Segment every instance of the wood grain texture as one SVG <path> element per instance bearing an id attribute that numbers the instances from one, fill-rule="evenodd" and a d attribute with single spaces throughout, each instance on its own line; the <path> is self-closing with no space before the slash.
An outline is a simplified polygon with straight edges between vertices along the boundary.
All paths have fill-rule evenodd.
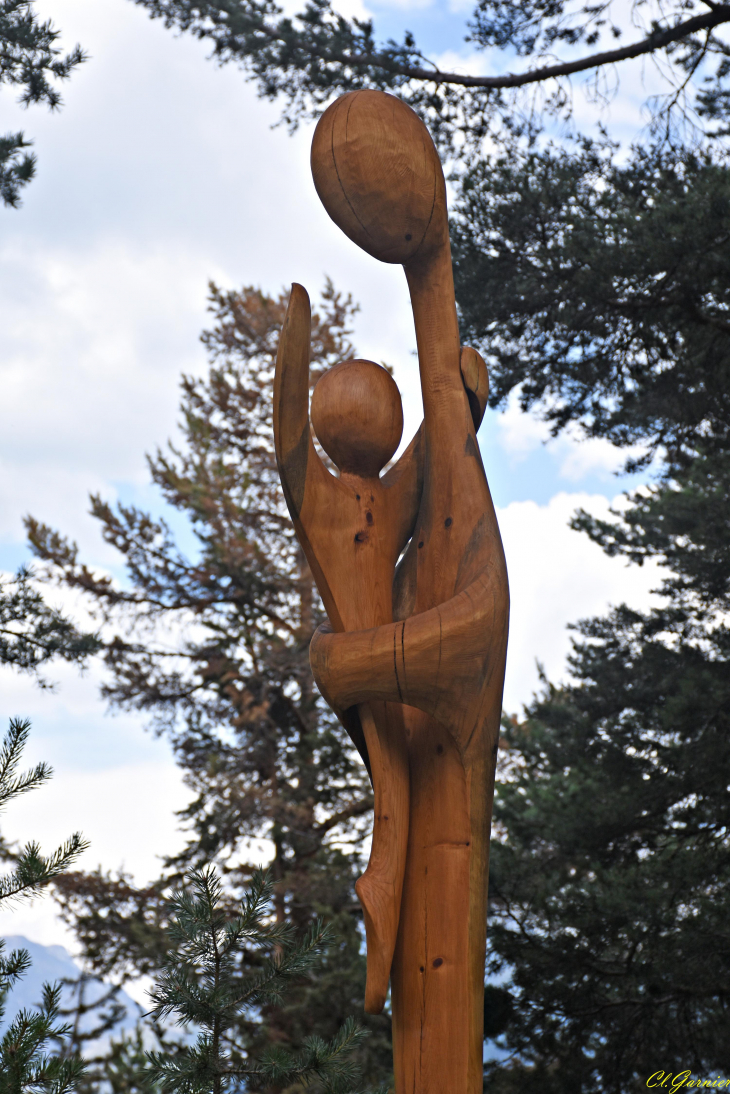
<path id="1" fill-rule="evenodd" d="M 373 857 L 359 887 L 368 935 L 368 1009 L 378 1006 L 392 977 L 396 1091 L 400 1094 L 477 1094 L 482 1088 L 483 995 L 489 831 L 506 650 L 509 602 L 506 569 L 497 522 L 475 436 L 488 393 L 486 367 L 476 351 L 460 348 L 454 295 L 443 172 L 430 136 L 416 115 L 400 101 L 381 92 L 353 92 L 336 101 L 319 120 L 313 143 L 312 164 L 316 187 L 330 216 L 354 242 L 382 261 L 403 263 L 412 301 L 424 405 L 424 424 L 400 462 L 381 479 L 373 469 L 385 450 L 393 410 L 385 383 L 366 383 L 358 398 L 366 410 L 374 397 L 384 404 L 368 455 L 352 457 L 358 444 L 336 425 L 357 413 L 340 392 L 321 419 L 336 436 L 330 443 L 349 469 L 334 480 L 315 454 L 307 416 L 308 304 L 303 290 L 295 285 L 281 339 L 275 400 L 277 454 L 290 512 L 324 600 L 331 625 L 318 629 L 310 647 L 311 666 L 322 693 L 342 718 L 370 766 L 376 799 Z"/>

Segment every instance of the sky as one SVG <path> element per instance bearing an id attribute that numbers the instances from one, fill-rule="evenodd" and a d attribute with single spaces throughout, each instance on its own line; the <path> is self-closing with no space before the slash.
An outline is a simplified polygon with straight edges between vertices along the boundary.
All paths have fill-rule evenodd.
<path id="1" fill-rule="evenodd" d="M 149 485 L 144 455 L 176 437 L 180 373 L 204 374 L 207 360 L 198 335 L 210 321 L 206 306 L 209 279 L 227 289 L 252 284 L 272 293 L 298 280 L 316 297 L 327 275 L 361 304 L 354 339 L 361 355 L 391 364 L 403 396 L 407 441 L 421 419 L 414 332 L 401 268 L 380 264 L 350 243 L 328 219 L 314 192 L 308 165 L 311 127 L 290 135 L 278 125 L 278 106 L 262 102 L 237 69 L 211 64 L 205 44 L 172 33 L 127 0 L 43 0 L 38 9 L 61 26 L 66 47 L 79 42 L 91 56 L 64 88 L 64 107 L 59 113 L 19 109 L 7 88 L 0 91 L 0 133 L 22 128 L 35 142 L 39 169 L 18 210 L 0 209 L 0 569 L 9 571 L 29 558 L 21 520 L 28 512 L 78 541 L 85 561 L 120 576 L 119 562 L 88 516 L 89 492 L 159 510 L 161 503 Z M 565 677 L 571 623 L 620 601 L 646 608 L 661 577 L 655 567 L 627 568 L 567 526 L 576 507 L 604 515 L 628 482 L 615 474 L 623 459 L 607 443 L 565 437 L 547 442 L 546 426 L 511 405 L 503 414 L 487 413 L 479 438 L 505 544 L 512 592 L 512 618 L 505 698 L 507 711 L 519 711 L 539 687 L 538 662 L 555 682 Z M 62 666 L 50 669 L 57 690 L 43 693 L 26 678 L 0 671 L 0 727 L 13 715 L 33 718 L 27 761 L 46 760 L 56 769 L 53 782 L 10 808 L 2 823 L 8 838 L 38 838 L 48 850 L 72 830 L 82 830 L 92 844 L 81 865 L 126 870 L 142 883 L 156 875 L 160 857 L 182 843 L 174 814 L 189 798 L 165 741 L 152 736 L 137 715 L 110 715 L 99 695 L 101 673 Z M 384 38 L 412 28 L 424 46 L 466 69 L 478 64 L 463 41 L 468 10 L 459 0 L 419 0 L 385 4 L 352 2 L 342 11 L 373 15 Z M 39 943 L 75 946 L 48 898 L 0 914 L 0 933 L 22 934 Z M 637 123 L 642 77 L 633 74 L 612 107 L 615 130 L 628 133 Z M 74 609 L 74 598 L 57 590 L 55 601 Z M 590 119 L 591 105 L 581 98 L 577 109 Z"/>

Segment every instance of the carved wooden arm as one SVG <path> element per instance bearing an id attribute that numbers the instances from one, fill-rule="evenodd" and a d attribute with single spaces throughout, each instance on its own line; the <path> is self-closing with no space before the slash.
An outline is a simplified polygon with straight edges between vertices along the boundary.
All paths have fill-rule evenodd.
<path id="1" fill-rule="evenodd" d="M 393 624 L 344 635 L 334 634 L 326 624 L 317 630 L 310 646 L 310 659 L 315 680 L 328 703 L 341 710 L 371 700 L 398 702 L 420 709 L 448 728 L 466 764 L 472 744 L 482 746 L 483 712 L 492 710 L 495 694 L 501 694 L 508 619 L 506 596 L 501 566 L 485 568 L 466 589 L 442 605 Z"/>

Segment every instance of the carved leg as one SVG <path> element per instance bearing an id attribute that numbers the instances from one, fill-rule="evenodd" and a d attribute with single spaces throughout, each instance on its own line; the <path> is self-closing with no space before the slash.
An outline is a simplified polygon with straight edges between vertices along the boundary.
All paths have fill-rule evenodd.
<path id="1" fill-rule="evenodd" d="M 397 704 L 373 701 L 359 706 L 359 714 L 367 745 L 374 791 L 374 823 L 371 853 L 367 869 L 355 886 L 363 909 L 367 944 L 367 976 L 365 996 L 365 1012 L 377 1014 L 382 1011 L 386 999 L 397 935 L 408 839 L 409 811 L 409 762 L 402 706 Z"/>

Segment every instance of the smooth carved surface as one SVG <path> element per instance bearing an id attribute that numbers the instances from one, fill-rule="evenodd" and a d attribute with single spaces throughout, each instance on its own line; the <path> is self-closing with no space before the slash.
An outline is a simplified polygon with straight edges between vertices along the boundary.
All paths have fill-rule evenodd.
<path id="1" fill-rule="evenodd" d="M 315 131 L 311 159 L 315 188 L 331 218 L 357 244 L 376 258 L 389 263 L 405 263 L 429 246 L 434 210 L 443 186 L 441 165 L 429 134 L 413 111 L 405 112 L 399 100 L 378 92 L 360 92 L 340 97 L 325 111 Z"/>
<path id="2" fill-rule="evenodd" d="M 403 424 L 402 404 L 397 386 L 385 368 L 367 360 L 351 360 L 334 366 L 321 377 L 313 392 L 311 408 L 312 425 L 320 444 L 341 472 L 376 478 L 395 453 L 402 436 Z"/>
<path id="3" fill-rule="evenodd" d="M 372 857 L 358 888 L 366 923 L 368 950 L 367 1009 L 379 1009 L 392 979 L 396 1089 L 399 1094 L 475 1094 L 482 1089 L 483 984 L 489 831 L 508 624 L 508 584 L 500 537 L 475 435 L 488 397 L 486 367 L 476 351 L 459 348 L 443 173 L 427 130 L 407 106 L 382 92 L 354 92 L 339 99 L 319 120 L 312 148 L 314 182 L 329 214 L 356 243 L 381 260 L 404 263 L 414 314 L 424 406 L 424 423 L 399 462 L 380 479 L 375 468 L 392 444 L 398 414 L 392 391 L 369 362 L 356 384 L 323 385 L 316 416 L 332 450 L 347 467 L 336 480 L 322 465 L 312 443 L 307 410 L 309 307 L 303 288 L 294 286 L 280 346 L 275 393 L 276 452 L 289 508 L 330 619 L 312 640 L 310 655 L 317 684 L 342 719 L 369 767 L 376 797 Z M 353 421 L 380 397 L 384 404 L 370 433 L 351 440 L 337 419 Z"/>

